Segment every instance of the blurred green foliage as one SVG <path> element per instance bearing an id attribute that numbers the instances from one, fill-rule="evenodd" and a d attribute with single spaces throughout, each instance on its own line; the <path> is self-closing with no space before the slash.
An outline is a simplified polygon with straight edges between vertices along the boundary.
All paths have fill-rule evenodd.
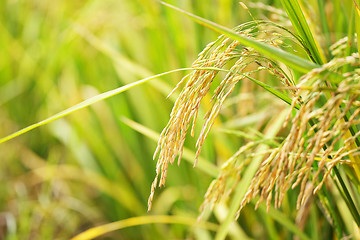
<path id="1" fill-rule="evenodd" d="M 4 136 L 47 117 L 94 95 L 152 75 L 173 69 L 190 66 L 197 54 L 209 41 L 216 38 L 217 34 L 200 26 L 151 0 L 141 1 L 77 1 L 11 0 L 0 2 L 0 44 L 1 48 L 0 69 L 0 135 Z M 184 74 L 180 73 L 168 76 L 132 90 L 38 129 L 0 146 L 2 155 L 0 178 L 2 182 L 1 191 L 0 238 L 13 239 L 66 239 L 88 228 L 99 224 L 147 214 L 146 206 L 156 162 L 151 159 L 156 144 L 120 121 L 124 116 L 159 132 L 167 122 L 174 98 L 166 99 L 167 95 Z M 149 214 L 181 214 L 197 217 L 198 209 L 211 178 L 185 162 L 180 167 L 169 171 L 168 188 L 158 192 L 154 210 Z M 248 18 L 239 14 L 239 8 L 237 1 L 178 1 L 173 3 L 201 15 L 231 26 Z M 186 227 L 176 225 L 170 228 L 163 226 L 144 226 L 116 232 L 108 236 L 118 239 L 144 239 L 181 238 L 186 236 L 190 230 Z M 215 161 L 213 148 L 210 140 L 204 155 L 210 161 Z"/>
<path id="2" fill-rule="evenodd" d="M 151 182 L 155 175 L 155 162 L 151 159 L 157 143 L 123 122 L 124 116 L 156 132 L 161 132 L 168 120 L 175 97 L 165 98 L 169 92 L 185 74 L 181 72 L 165 76 L 73 114 L 0 145 L 1 158 L 0 167 L 0 239 L 68 239 L 85 230 L 102 224 L 144 215 L 170 215 L 196 218 L 206 190 L 214 176 L 184 160 L 179 167 L 169 167 L 167 187 L 157 191 L 151 213 L 146 211 Z M 190 66 L 207 43 L 215 40 L 218 34 L 197 24 L 154 0 L 91 0 L 85 1 L 1 0 L 0 5 L 0 137 L 5 136 L 98 94 L 158 73 Z M 244 82 L 236 88 L 242 95 L 232 97 L 219 119 L 219 127 L 227 127 L 241 130 L 251 128 L 252 136 L 259 136 L 258 132 L 279 116 L 279 111 L 269 111 L 265 106 L 283 104 L 275 100 L 269 102 L 271 96 L 249 82 Z M 291 226 L 283 229 L 280 221 L 285 217 L 275 210 L 271 210 L 269 215 L 263 208 L 255 212 L 251 203 L 243 211 L 238 221 L 230 227 L 230 239 L 258 238 L 263 239 L 290 239 L 294 231 Z M 232 27 L 252 19 L 249 13 L 235 0 L 167 1 L 188 11 L 225 26 Z M 212 239 L 215 234 L 202 228 L 179 225 L 150 224 L 123 229 L 106 234 L 104 239 Z M 219 166 L 234 153 L 249 136 L 238 136 L 233 132 L 215 131 L 209 135 L 203 148 L 202 157 L 211 164 Z M 318 238 L 320 226 L 324 231 L 323 237 L 331 237 L 330 226 L 318 208 L 312 207 L 311 222 L 305 227 L 313 239 Z M 346 35 L 345 27 L 348 21 L 342 13 L 336 12 L 338 21 L 326 27 L 336 34 L 325 37 L 337 39 Z M 281 211 L 291 220 L 295 219 L 296 190 L 286 200 Z M 224 219 L 228 210 L 223 204 L 214 213 L 207 216 L 209 221 L 216 223 Z M 254 17 L 261 18 L 271 18 L 271 12 L 258 7 L 251 10 Z M 342 11 L 347 12 L 350 4 L 335 0 L 333 7 L 339 5 Z M 260 2 L 268 6 L 281 7 L 280 1 L 266 0 Z M 194 150 L 195 140 L 190 138 L 185 143 L 189 149 Z M 208 108 L 205 102 L 202 112 Z"/>

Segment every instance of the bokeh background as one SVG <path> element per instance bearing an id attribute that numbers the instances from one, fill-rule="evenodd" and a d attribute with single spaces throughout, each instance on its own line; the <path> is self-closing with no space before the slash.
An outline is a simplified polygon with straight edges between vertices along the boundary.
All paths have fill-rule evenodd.
<path id="1" fill-rule="evenodd" d="M 170 98 L 165 97 L 187 72 L 179 72 L 162 77 L 96 104 L 0 145 L 0 239 L 67 239 L 89 228 L 116 221 L 144 215 L 162 215 L 185 216 L 196 219 L 208 185 L 217 174 L 215 170 L 239 148 L 243 141 L 241 137 L 214 130 L 209 136 L 203 148 L 200 161 L 207 161 L 210 165 L 193 169 L 191 157 L 196 139 L 188 138 L 185 145 L 190 151 L 190 157 L 182 161 L 180 167 L 172 165 L 169 169 L 166 188 L 157 190 L 151 213 L 147 213 L 147 201 L 154 176 L 156 161 L 152 160 L 158 134 L 165 126 L 178 91 Z M 0 0 L 0 137 L 4 136 L 48 117 L 93 96 L 152 75 L 183 67 L 190 67 L 199 52 L 210 42 L 216 40 L 217 34 L 153 0 L 90 0 L 84 1 Z M 279 113 L 261 109 L 271 96 L 252 91 L 256 86 L 244 81 L 237 89 L 242 95 L 232 95 L 216 124 L 237 129 L 252 127 L 255 132 Z M 231 28 L 252 18 L 249 14 L 236 0 L 187 0 L 168 2 L 195 14 Z M 102 239 L 212 239 L 213 233 L 204 229 L 175 224 L 148 224 L 119 230 L 104 235 Z M 254 211 L 251 203 L 236 225 L 232 226 L 230 238 L 237 240 L 243 230 L 252 237 L 266 236 L 262 221 L 272 226 L 272 220 L 264 214 Z M 271 18 L 271 12 L 258 5 L 252 12 L 256 18 Z M 226 208 L 207 217 L 209 221 L 216 223 L 226 215 Z M 280 6 L 279 1 L 256 1 L 274 7 Z M 205 101 L 201 111 L 205 112 L 209 106 Z M 292 205 L 287 211 L 292 212 Z"/>

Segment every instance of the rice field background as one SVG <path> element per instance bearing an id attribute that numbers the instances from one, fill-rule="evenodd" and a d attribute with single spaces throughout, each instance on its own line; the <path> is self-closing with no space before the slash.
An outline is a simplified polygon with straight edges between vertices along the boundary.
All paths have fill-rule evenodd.
<path id="1" fill-rule="evenodd" d="M 86 1 L 4 0 L 0 2 L 0 138 L 0 239 L 306 239 L 360 239 L 359 150 L 359 58 L 356 32 L 360 32 L 358 2 L 349 0 L 290 1 L 285 0 L 243 1 L 221 0 L 165 1 L 179 10 L 155 0 L 90 0 Z M 7 138 L 10 134 L 32 125 L 31 131 Z M 196 110 L 194 128 L 190 116 Z M 185 76 L 182 84 L 169 96 L 172 91 Z M 179 153 L 183 158 L 177 167 Z M 152 160 L 158 143 L 159 151 Z M 147 210 L 150 195 L 151 211 Z M 195 103 L 185 111 L 189 103 Z M 136 86 L 131 84 L 142 79 Z"/>

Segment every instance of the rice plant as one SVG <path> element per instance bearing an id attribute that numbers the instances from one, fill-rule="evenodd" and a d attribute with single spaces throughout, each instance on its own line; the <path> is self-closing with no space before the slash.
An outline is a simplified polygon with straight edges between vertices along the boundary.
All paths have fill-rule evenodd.
<path id="1" fill-rule="evenodd" d="M 0 85 L 2 170 L 0 176 L 5 184 L 1 188 L 0 239 L 92 239 L 101 237 L 115 239 L 335 239 L 360 239 L 359 149 L 360 145 L 359 76 L 359 1 L 309 0 L 238 1 L 172 1 L 172 5 L 155 1 L 89 1 L 78 3 L 55 1 L 53 6 L 41 1 L 2 1 L 0 8 L 0 41 L 6 51 L 0 61 L 0 74 L 3 80 Z M 170 168 L 174 162 L 182 166 Z M 156 162 L 150 162 L 152 153 Z"/>
<path id="2" fill-rule="evenodd" d="M 281 1 L 296 31 L 292 33 L 285 28 L 275 25 L 275 30 L 269 28 L 271 22 L 255 21 L 241 25 L 232 31 L 169 5 L 168 6 L 213 29 L 224 34 L 215 42 L 211 43 L 199 54 L 199 58 L 193 63 L 193 67 L 207 67 L 222 68 L 232 60 L 229 72 L 217 86 L 212 95 L 212 106 L 204 117 L 205 121 L 196 144 L 197 149 L 196 157 L 200 154 L 201 148 L 224 102 L 239 81 L 244 81 L 250 75 L 266 69 L 284 86 L 282 93 L 274 94 L 288 104 L 288 95 L 292 99 L 289 114 L 283 125 L 292 124 L 287 135 L 282 141 L 276 141 L 278 146 L 268 149 L 261 157 L 246 193 L 238 199 L 234 209 L 239 217 L 242 207 L 257 197 L 256 209 L 262 201 L 266 201 L 267 211 L 273 205 L 280 209 L 288 190 L 298 188 L 296 209 L 307 208 L 313 194 L 320 194 L 319 202 L 328 216 L 338 238 L 348 237 L 350 233 L 345 230 L 342 217 L 338 215 L 338 210 L 324 184 L 332 184 L 328 178 L 333 173 L 333 180 L 351 213 L 353 223 L 360 227 L 360 217 L 357 204 L 353 201 L 358 198 L 359 166 L 359 132 L 357 128 L 359 124 L 359 77 L 357 69 L 359 65 L 359 54 L 352 50 L 348 38 L 340 40 L 330 47 L 332 58 L 323 64 L 324 57 L 320 52 L 298 2 L 290 1 Z M 180 83 L 188 79 L 173 108 L 168 125 L 163 131 L 158 144 L 159 157 L 156 170 L 156 176 L 152 186 L 149 201 L 150 208 L 156 186 L 164 186 L 168 166 L 177 156 L 179 164 L 182 154 L 182 149 L 191 120 L 193 125 L 190 133 L 193 137 L 200 102 L 209 91 L 219 70 L 197 70 L 184 78 Z M 218 178 L 212 182 L 205 196 L 204 209 L 208 204 L 212 208 L 226 195 L 229 199 L 237 184 L 246 184 L 241 180 L 248 164 L 253 160 L 250 156 L 260 142 L 249 142 L 238 150 L 223 166 Z M 280 49 L 289 50 L 301 49 L 316 66 L 312 67 L 306 62 L 300 63 L 313 69 L 301 69 L 281 50 L 279 55 L 274 54 Z M 228 223 L 224 222 L 216 237 L 221 240 L 225 237 Z M 285 73 L 298 70 L 306 74 L 298 78 Z M 299 225 L 303 228 L 308 214 L 302 214 Z M 265 90 L 274 93 L 277 87 L 267 86 Z M 346 169 L 346 175 L 341 175 L 338 168 Z M 344 178 L 350 179 L 348 187 L 344 183 Z M 253 62 L 259 66 L 248 70 Z M 289 67 L 279 66 L 279 61 Z M 241 3 L 244 8 L 248 9 L 245 4 Z"/>

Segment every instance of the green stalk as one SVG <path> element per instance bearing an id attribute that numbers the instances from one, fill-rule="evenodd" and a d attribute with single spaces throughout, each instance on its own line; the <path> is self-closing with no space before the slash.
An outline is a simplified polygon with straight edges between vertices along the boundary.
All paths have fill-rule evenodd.
<path id="1" fill-rule="evenodd" d="M 276 227 L 276 226 L 273 220 L 266 211 L 266 210 L 260 207 L 259 209 L 261 213 L 261 215 L 260 215 L 263 219 L 265 227 L 268 233 L 268 239 L 271 240 L 278 240 L 280 239 L 279 236 L 280 235 L 277 230 Z M 261 211 L 262 210 L 264 211 Z"/>
<path id="2" fill-rule="evenodd" d="M 271 217 L 286 228 L 288 230 L 291 232 L 293 232 L 299 239 L 304 240 L 310 240 L 310 238 L 293 223 L 290 221 L 289 221 L 287 216 L 273 207 L 270 207 L 268 213 L 265 206 L 263 205 L 265 204 L 260 204 L 259 206 L 259 210 L 261 210 L 265 216 L 267 214 Z"/>
<path id="3" fill-rule="evenodd" d="M 356 8 L 355 21 L 355 25 L 357 36 L 357 43 L 358 51 L 360 54 L 360 1 L 358 0 L 353 0 Z"/>
<path id="4" fill-rule="evenodd" d="M 337 214 L 337 212 L 331 197 L 328 192 L 326 188 L 323 186 L 320 191 L 322 193 L 320 194 L 319 195 L 320 200 L 324 205 L 324 207 L 326 207 L 330 214 L 333 222 L 333 226 L 338 239 L 342 239 L 342 228 L 338 218 L 339 214 Z"/>
<path id="5" fill-rule="evenodd" d="M 346 202 L 353 217 L 358 227 L 360 228 L 360 216 L 358 211 L 346 186 L 339 171 L 336 167 L 336 166 L 333 168 L 336 175 L 342 188 L 344 194 L 346 198 Z"/>
<path id="6" fill-rule="evenodd" d="M 247 190 L 250 185 L 253 178 L 262 160 L 262 156 L 259 155 L 253 159 L 247 168 L 241 181 L 237 186 L 231 199 L 229 210 L 228 214 L 226 218 L 222 223 L 215 237 L 215 240 L 221 240 L 225 239 L 228 232 L 230 225 L 234 220 L 237 212 L 240 206 L 241 202 L 245 195 Z M 275 136 L 281 127 L 286 116 L 285 110 L 281 115 L 279 115 L 274 124 L 268 130 L 265 134 L 265 138 L 271 138 Z M 256 152 L 263 152 L 269 148 L 264 144 L 259 146 L 256 150 Z"/>
<path id="7" fill-rule="evenodd" d="M 310 236 L 312 240 L 320 240 L 319 227 L 319 221 L 316 207 L 314 206 L 316 205 L 312 205 L 311 207 L 310 222 Z"/>
<path id="8" fill-rule="evenodd" d="M 316 63 L 322 65 L 324 61 L 322 56 L 321 56 L 314 38 L 308 25 L 302 10 L 299 5 L 298 0 L 281 0 L 282 4 L 283 5 L 292 24 L 298 34 L 302 39 L 304 44 L 308 49 L 310 58 Z"/>
<path id="9" fill-rule="evenodd" d="M 329 47 L 330 47 L 332 43 L 331 44 L 331 39 L 329 27 L 325 12 L 325 8 L 324 1 L 322 0 L 317 0 L 318 5 L 318 9 L 320 17 L 321 24 L 323 33 L 325 36 L 326 41 L 328 50 L 327 48 L 327 50 L 329 55 L 329 58 L 331 58 L 331 52 L 329 51 Z"/>
<path id="10" fill-rule="evenodd" d="M 355 14 L 356 9 L 354 6 L 351 12 L 350 22 L 348 28 L 348 33 L 347 38 L 348 36 L 348 41 L 345 52 L 345 56 L 347 56 L 351 55 L 351 49 L 353 43 L 354 43 L 353 39 L 354 41 L 355 23 L 355 18 L 356 12 Z M 343 67 L 343 72 L 347 73 L 350 69 L 350 64 L 348 64 Z"/>

